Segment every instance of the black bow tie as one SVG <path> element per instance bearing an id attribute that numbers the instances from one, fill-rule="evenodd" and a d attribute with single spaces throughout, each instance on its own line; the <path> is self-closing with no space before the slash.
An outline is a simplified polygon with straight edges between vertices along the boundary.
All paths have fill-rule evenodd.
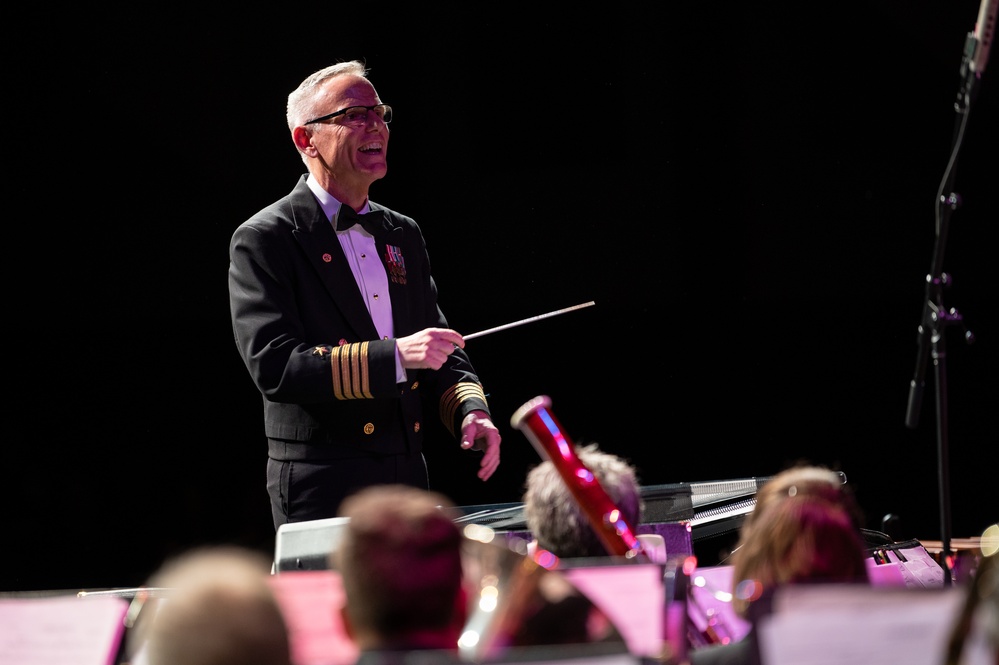
<path id="1" fill-rule="evenodd" d="M 376 232 L 381 229 L 382 215 L 380 211 L 371 211 L 367 213 L 359 215 L 355 210 L 346 204 L 342 204 L 337 214 L 336 227 L 338 231 L 346 230 L 352 227 L 355 223 L 360 223 L 365 230 L 372 235 L 376 235 Z"/>

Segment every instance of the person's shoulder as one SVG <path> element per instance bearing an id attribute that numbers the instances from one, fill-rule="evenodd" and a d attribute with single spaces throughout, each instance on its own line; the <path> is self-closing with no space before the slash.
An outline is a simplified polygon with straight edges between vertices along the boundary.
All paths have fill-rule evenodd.
<path id="1" fill-rule="evenodd" d="M 234 242 L 241 238 L 248 240 L 255 237 L 260 238 L 273 238 L 285 235 L 290 236 L 293 228 L 292 217 L 287 210 L 279 201 L 259 210 L 238 225 L 234 230 L 232 235 Z"/>
<path id="2" fill-rule="evenodd" d="M 307 188 L 303 191 L 300 185 L 291 191 L 261 208 L 252 214 L 239 225 L 238 229 L 252 229 L 262 232 L 271 232 L 289 229 L 295 225 L 296 208 L 301 211 L 303 206 L 315 207 L 318 211 L 318 205 Z"/>
<path id="3" fill-rule="evenodd" d="M 271 224 L 283 221 L 289 219 L 291 212 L 291 198 L 289 194 L 261 208 L 251 215 L 243 224 Z"/>

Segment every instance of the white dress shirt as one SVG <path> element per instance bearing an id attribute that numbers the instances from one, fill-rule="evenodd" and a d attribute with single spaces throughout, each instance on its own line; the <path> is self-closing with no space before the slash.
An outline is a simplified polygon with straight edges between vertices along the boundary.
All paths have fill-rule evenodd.
<path id="1" fill-rule="evenodd" d="M 336 215 L 342 203 L 321 187 L 310 173 L 307 181 L 308 185 L 316 197 L 334 229 L 362 297 L 380 338 L 389 339 L 394 337 L 391 301 L 389 294 L 389 282 L 385 268 L 378 256 L 375 239 L 359 223 L 345 230 L 337 230 L 335 224 Z M 406 382 L 406 375 L 397 346 L 396 356 L 397 382 Z M 363 214 L 371 210 L 366 200 L 364 206 L 356 213 Z"/>

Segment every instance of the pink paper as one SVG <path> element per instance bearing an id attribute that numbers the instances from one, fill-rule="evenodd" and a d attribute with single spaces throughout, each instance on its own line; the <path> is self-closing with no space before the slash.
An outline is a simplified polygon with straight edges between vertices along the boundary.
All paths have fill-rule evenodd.
<path id="1" fill-rule="evenodd" d="M 292 659 L 295 665 L 352 665 L 359 655 L 358 648 L 346 633 L 340 614 L 344 599 L 339 573 L 331 570 L 291 571 L 275 574 L 269 578 L 283 611 L 289 629 L 292 649 Z"/>
<path id="2" fill-rule="evenodd" d="M 114 665 L 124 632 L 124 619 L 130 601 L 119 597 L 83 598 L 75 596 L 56 596 L 58 597 L 4 599 L 0 600 L 0 663 L 24 665 Z"/>

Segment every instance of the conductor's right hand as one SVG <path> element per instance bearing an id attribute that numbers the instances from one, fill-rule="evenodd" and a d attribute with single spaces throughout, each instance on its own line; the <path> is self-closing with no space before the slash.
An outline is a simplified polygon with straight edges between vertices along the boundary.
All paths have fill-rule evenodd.
<path id="1" fill-rule="evenodd" d="M 397 338 L 397 347 L 402 360 L 403 367 L 407 369 L 422 369 L 427 368 L 435 370 L 440 369 L 456 347 L 464 349 L 464 338 L 456 331 L 451 329 L 437 328 L 427 328 L 409 336 Z"/>

